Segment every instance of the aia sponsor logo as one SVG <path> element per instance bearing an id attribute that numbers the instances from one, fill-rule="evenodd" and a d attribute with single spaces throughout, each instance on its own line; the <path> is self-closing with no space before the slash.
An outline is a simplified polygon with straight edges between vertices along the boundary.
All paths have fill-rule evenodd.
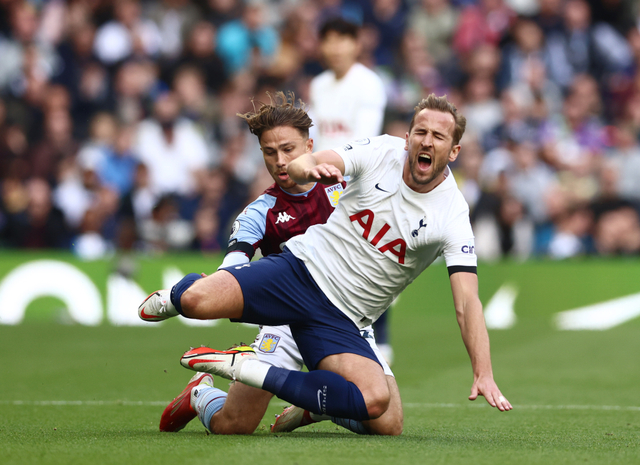
<path id="1" fill-rule="evenodd" d="M 396 238 L 389 241 L 385 240 L 383 244 L 381 242 L 392 227 L 385 223 L 379 231 L 375 235 L 370 241 L 369 236 L 371 232 L 375 214 L 370 210 L 365 210 L 350 216 L 350 220 L 359 224 L 363 229 L 362 235 L 365 240 L 369 241 L 371 245 L 375 247 L 382 253 L 389 252 L 397 257 L 399 263 L 404 265 L 407 245 L 405 241 L 401 238 Z M 377 246 L 381 243 L 380 247 Z"/>

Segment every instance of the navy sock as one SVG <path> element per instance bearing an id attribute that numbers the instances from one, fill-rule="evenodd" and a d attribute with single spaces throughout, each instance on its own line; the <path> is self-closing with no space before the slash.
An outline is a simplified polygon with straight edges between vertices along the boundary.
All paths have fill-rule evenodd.
<path id="1" fill-rule="evenodd" d="M 196 273 L 190 273 L 183 278 L 176 284 L 172 288 L 170 294 L 170 299 L 173 304 L 178 312 L 183 316 L 184 316 L 180 301 L 182 294 L 196 281 L 203 278 L 202 276 Z"/>
<path id="2" fill-rule="evenodd" d="M 366 405 L 361 392 L 356 385 L 337 374 L 329 371 L 319 370 L 306 373 L 271 367 L 268 372 L 263 384 L 262 389 L 272 392 L 276 396 L 293 404 L 317 414 L 322 414 L 361 421 L 369 419 Z"/>

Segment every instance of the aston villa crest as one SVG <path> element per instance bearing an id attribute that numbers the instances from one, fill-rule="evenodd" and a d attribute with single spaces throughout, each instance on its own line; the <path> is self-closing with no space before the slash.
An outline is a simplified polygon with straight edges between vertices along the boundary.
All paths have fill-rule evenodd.
<path id="1" fill-rule="evenodd" d="M 329 200 L 331 204 L 334 208 L 338 205 L 340 197 L 343 192 L 343 188 L 342 184 L 336 184 L 331 186 L 325 187 L 325 191 Z"/>

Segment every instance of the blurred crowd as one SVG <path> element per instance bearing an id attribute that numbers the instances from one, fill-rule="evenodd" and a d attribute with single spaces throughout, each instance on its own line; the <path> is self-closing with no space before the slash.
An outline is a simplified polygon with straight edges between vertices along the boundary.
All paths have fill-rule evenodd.
<path id="1" fill-rule="evenodd" d="M 251 110 L 251 98 L 264 102 L 266 91 L 290 90 L 307 102 L 309 81 L 324 69 L 318 48 L 317 30 L 325 20 L 339 15 L 361 25 L 362 63 L 376 71 L 384 81 L 388 99 L 384 132 L 404 137 L 415 104 L 428 93 L 447 94 L 469 120 L 461 154 L 452 169 L 470 206 L 478 256 L 486 260 L 546 256 L 560 259 L 578 255 L 640 254 L 640 19 L 637 1 L 625 0 L 0 0 L 0 248 L 69 248 L 88 260 L 120 251 L 225 250 L 234 215 L 273 182 L 264 168 L 257 140 L 235 114 Z"/>

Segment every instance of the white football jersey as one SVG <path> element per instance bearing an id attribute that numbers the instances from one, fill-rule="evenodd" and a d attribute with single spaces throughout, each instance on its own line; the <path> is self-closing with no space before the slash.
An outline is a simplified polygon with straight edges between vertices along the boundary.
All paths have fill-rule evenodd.
<path id="1" fill-rule="evenodd" d="M 362 64 L 356 62 L 342 79 L 337 80 L 333 71 L 327 70 L 313 79 L 310 85 L 310 115 L 314 123 L 310 134 L 314 141 L 314 151 L 330 149 L 360 138 L 377 136 L 381 133 L 386 103 L 386 96 L 383 83 L 377 74 Z"/>
<path id="2" fill-rule="evenodd" d="M 286 246 L 306 265 L 317 284 L 334 305 L 340 309 L 361 328 L 376 320 L 405 288 L 440 255 L 444 256 L 447 267 L 461 266 L 476 267 L 477 260 L 474 250 L 474 238 L 470 223 L 468 206 L 448 167 L 446 179 L 429 193 L 416 193 L 406 185 L 402 178 L 403 167 L 407 156 L 404 139 L 385 135 L 350 143 L 335 151 L 345 160 L 345 175 L 352 177 L 338 205 L 326 224 L 312 226 L 304 234 L 290 239 Z"/>

